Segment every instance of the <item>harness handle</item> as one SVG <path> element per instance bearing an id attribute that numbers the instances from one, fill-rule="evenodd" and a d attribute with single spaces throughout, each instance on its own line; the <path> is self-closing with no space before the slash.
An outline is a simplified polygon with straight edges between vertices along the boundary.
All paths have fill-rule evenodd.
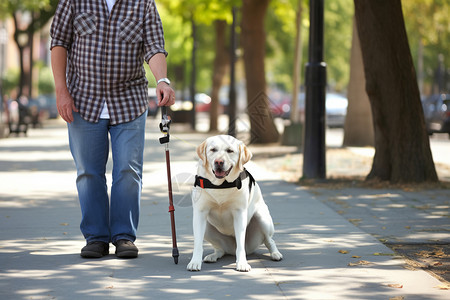
<path id="1" fill-rule="evenodd" d="M 170 135 L 169 133 L 171 120 L 167 113 L 167 108 L 166 106 L 162 106 L 161 109 L 162 117 L 160 125 L 159 123 L 160 131 L 165 135 L 159 139 L 160 143 L 160 144 L 164 144 L 168 143 L 170 139 Z"/>

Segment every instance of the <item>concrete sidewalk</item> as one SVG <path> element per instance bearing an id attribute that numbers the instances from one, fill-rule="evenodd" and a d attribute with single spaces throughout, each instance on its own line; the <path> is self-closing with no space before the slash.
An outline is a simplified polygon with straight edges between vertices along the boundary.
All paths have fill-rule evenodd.
<path id="1" fill-rule="evenodd" d="M 82 259 L 78 253 L 85 243 L 79 231 L 80 211 L 76 195 L 74 166 L 68 149 L 66 128 L 59 122 L 53 122 L 43 129 L 30 131 L 29 137 L 14 137 L 0 141 L 0 250 L 0 290 L 3 299 L 247 299 L 450 299 L 450 290 L 439 289 L 445 285 L 425 271 L 409 269 L 403 258 L 397 256 L 367 231 L 374 224 L 367 223 L 368 228 L 359 228 L 325 203 L 329 198 L 350 195 L 351 191 L 341 191 L 342 195 L 326 189 L 308 189 L 283 181 L 278 174 L 271 173 L 253 161 L 246 166 L 259 183 L 275 223 L 276 231 L 274 238 L 285 259 L 279 262 L 271 261 L 264 246 L 248 257 L 252 272 L 241 273 L 234 270 L 234 257 L 228 256 L 213 264 L 204 264 L 201 272 L 187 272 L 186 267 L 192 253 L 192 210 L 188 193 L 195 170 L 196 160 L 195 147 L 208 135 L 200 134 L 173 133 L 170 145 L 176 207 L 175 217 L 180 255 L 179 264 L 175 265 L 171 256 L 171 239 L 164 151 L 158 140 L 157 121 L 151 120 L 148 125 L 144 172 L 144 182 L 139 233 L 136 244 L 140 249 L 139 258 L 130 260 L 116 259 L 112 245 L 109 256 L 92 260 Z M 367 212 L 361 211 L 361 220 L 371 219 Z M 361 195 L 375 194 L 370 190 L 362 190 Z M 449 234 L 444 232 L 440 239 L 449 240 Z M 213 249 L 205 242 L 205 254 Z M 412 214 L 413 218 L 423 218 L 420 214 Z"/>

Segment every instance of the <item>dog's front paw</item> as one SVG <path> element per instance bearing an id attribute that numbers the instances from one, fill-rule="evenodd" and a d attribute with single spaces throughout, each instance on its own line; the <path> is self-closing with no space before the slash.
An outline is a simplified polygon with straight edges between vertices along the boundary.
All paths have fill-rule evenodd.
<path id="1" fill-rule="evenodd" d="M 242 272 L 249 272 L 251 270 L 251 266 L 245 261 L 246 262 L 236 262 L 236 270 Z"/>
<path id="2" fill-rule="evenodd" d="M 218 256 L 214 254 L 216 253 L 213 253 L 208 255 L 204 258 L 204 260 L 203 261 L 207 263 L 212 263 L 217 262 Z"/>
<path id="3" fill-rule="evenodd" d="M 276 252 L 271 253 L 271 259 L 274 261 L 279 261 L 283 259 L 283 255 L 278 251 L 274 251 Z"/>
<path id="4" fill-rule="evenodd" d="M 201 269 L 202 261 L 191 260 L 189 264 L 187 266 L 187 270 L 190 271 L 200 271 Z"/>
<path id="5" fill-rule="evenodd" d="M 206 256 L 203 261 L 207 263 L 212 263 L 216 262 L 219 258 L 223 257 L 223 256 L 225 253 L 222 249 L 216 248 L 214 252 L 213 253 Z"/>

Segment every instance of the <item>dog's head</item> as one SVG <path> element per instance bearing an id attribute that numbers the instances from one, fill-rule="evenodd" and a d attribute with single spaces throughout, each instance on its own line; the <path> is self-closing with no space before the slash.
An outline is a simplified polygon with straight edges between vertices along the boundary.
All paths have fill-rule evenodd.
<path id="1" fill-rule="evenodd" d="M 202 166 L 204 169 L 205 174 L 199 174 L 213 181 L 216 181 L 221 179 L 225 179 L 230 182 L 235 180 L 243 170 L 243 165 L 251 159 L 252 154 L 242 141 L 228 135 L 220 135 L 216 136 L 210 137 L 200 144 L 197 149 L 197 153 L 202 162 Z"/>

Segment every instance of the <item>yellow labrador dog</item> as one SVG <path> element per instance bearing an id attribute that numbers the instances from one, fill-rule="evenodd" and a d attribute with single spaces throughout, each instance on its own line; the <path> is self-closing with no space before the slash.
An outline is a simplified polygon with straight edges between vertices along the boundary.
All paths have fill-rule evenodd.
<path id="1" fill-rule="evenodd" d="M 248 148 L 240 141 L 231 136 L 225 135 L 209 137 L 197 147 L 197 153 L 200 158 L 194 187 L 192 191 L 194 247 L 192 259 L 186 268 L 190 271 L 200 271 L 202 266 L 203 246 L 204 238 L 213 245 L 214 252 L 204 258 L 204 262 L 215 262 L 225 254 L 236 255 L 236 270 L 246 272 L 251 270 L 245 255 L 253 253 L 263 242 L 270 252 L 272 260 L 279 261 L 283 256 L 278 250 L 273 239 L 274 229 L 272 218 L 262 196 L 261 190 L 249 172 L 244 169 L 244 164 L 250 160 L 252 155 Z"/>

